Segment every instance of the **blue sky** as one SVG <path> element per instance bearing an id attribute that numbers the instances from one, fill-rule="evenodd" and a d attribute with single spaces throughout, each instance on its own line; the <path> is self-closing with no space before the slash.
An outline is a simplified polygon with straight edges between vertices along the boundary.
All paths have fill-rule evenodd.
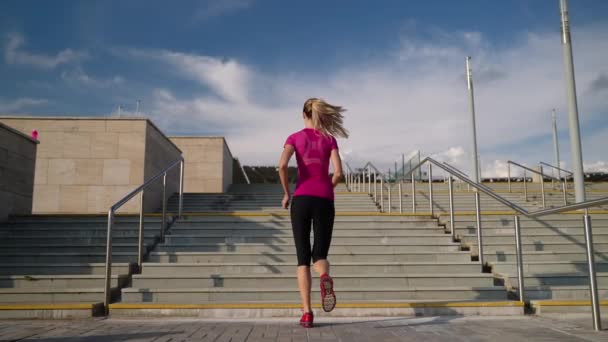
<path id="1" fill-rule="evenodd" d="M 225 135 L 234 154 L 251 164 L 273 163 L 286 135 L 300 127 L 299 112 L 306 97 L 320 96 L 349 108 L 346 124 L 351 130 L 351 138 L 341 142 L 343 154 L 352 160 L 376 159 L 377 163 L 388 165 L 402 154 L 421 149 L 466 168 L 469 146 L 464 61 L 465 55 L 473 55 L 480 150 L 487 174 L 501 172 L 505 158 L 528 162 L 551 161 L 550 109 L 557 108 L 563 159 L 569 161 L 567 120 L 559 28 L 559 0 L 465 1 L 280 1 L 276 0 L 140 1 L 57 1 L 7 0 L 0 2 L 0 74 L 0 113 L 46 115 L 114 115 L 120 103 L 126 116 L 134 113 L 136 100 L 142 100 L 141 111 L 169 134 Z M 570 3 L 585 162 L 588 168 L 608 169 L 608 157 L 600 146 L 608 136 L 608 0 L 577 0 Z"/>

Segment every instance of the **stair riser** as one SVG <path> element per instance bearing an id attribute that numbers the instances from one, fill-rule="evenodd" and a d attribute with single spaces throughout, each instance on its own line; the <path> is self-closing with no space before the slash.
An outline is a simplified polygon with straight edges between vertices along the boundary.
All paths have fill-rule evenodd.
<path id="1" fill-rule="evenodd" d="M 352 229 L 346 228 L 333 228 L 333 236 L 344 236 L 363 235 L 367 236 L 376 234 L 377 235 L 415 236 L 416 235 L 436 235 L 447 234 L 443 228 L 433 227 L 435 228 L 402 228 L 388 229 L 380 228 L 376 229 L 370 228 L 356 228 Z M 197 228 L 199 229 L 175 228 L 170 229 L 170 236 L 177 236 L 190 235 L 205 236 L 223 234 L 238 235 L 250 235 L 254 234 L 271 235 L 292 235 L 292 227 L 284 228 L 269 229 L 265 228 L 259 229 L 245 229 L 241 230 L 221 229 Z"/>
<path id="2" fill-rule="evenodd" d="M 30 230 L 26 229 L 21 231 L 14 231 L 5 233 L 4 237 L 11 238 L 26 238 L 30 237 L 61 238 L 94 238 L 105 239 L 107 236 L 107 228 L 102 230 L 65 230 L 61 229 L 53 230 L 52 229 L 46 230 Z M 113 230 L 112 233 L 112 238 L 138 238 L 139 234 L 136 230 L 129 231 Z M 159 231 L 152 231 L 150 228 L 150 231 L 146 231 L 144 235 L 147 239 L 154 239 L 159 233 Z"/>
<path id="3" fill-rule="evenodd" d="M 533 221 L 528 221 L 520 220 L 520 227 L 524 233 L 534 228 L 542 228 L 551 230 L 553 228 L 576 228 L 581 230 L 584 229 L 582 217 L 572 216 L 578 218 L 575 220 L 552 220 L 543 222 Z M 509 229 L 514 229 L 514 224 L 512 220 L 485 220 L 486 217 L 482 217 L 482 229 L 490 228 L 499 229 L 497 228 Z M 455 220 L 455 222 L 457 229 L 476 229 L 476 223 L 473 215 L 470 220 L 464 221 Z M 604 229 L 608 227 L 608 220 L 593 219 L 592 223 L 593 228 Z M 448 223 L 448 219 L 442 217 L 441 222 Z"/>
<path id="4" fill-rule="evenodd" d="M 13 238 L 5 239 L 4 241 L 0 240 L 0 248 L 9 247 L 12 245 L 41 245 L 45 244 L 68 245 L 99 245 L 107 243 L 105 238 L 63 238 L 45 237 L 47 238 L 39 237 L 31 237 L 29 238 Z M 123 238 L 119 237 L 113 237 L 112 242 L 115 244 L 138 244 L 138 238 L 136 237 Z M 151 245 L 155 242 L 155 238 L 147 238 L 144 240 L 144 244 Z"/>
<path id="5" fill-rule="evenodd" d="M 7 266 L 0 266 L 0 274 L 5 275 L 50 275 L 54 274 L 71 275 L 81 274 L 94 275 L 105 275 L 105 266 L 97 266 L 91 267 L 85 266 L 69 267 L 65 266 L 51 267 L 46 266 L 42 267 L 30 266 L 25 266 L 17 264 L 11 267 Z M 112 266 L 112 274 L 129 274 L 129 266 Z"/>
<path id="6" fill-rule="evenodd" d="M 291 221 L 261 222 L 197 222 L 182 221 L 175 223 L 170 230 L 179 230 L 187 228 L 194 229 L 215 229 L 219 230 L 242 229 L 244 230 L 249 229 L 292 229 Z M 436 221 L 400 222 L 393 222 L 389 221 L 383 222 L 360 222 L 334 221 L 334 230 L 372 229 L 424 229 L 422 228 L 434 229 L 438 228 Z"/>
<path id="7" fill-rule="evenodd" d="M 161 245 L 157 246 L 152 253 L 157 252 L 175 252 L 179 249 L 183 249 L 186 252 L 216 252 L 221 254 L 235 252 L 244 253 L 273 255 L 279 253 L 297 255 L 294 244 L 268 245 L 259 244 L 255 245 L 240 244 L 236 245 L 224 244 L 219 245 L 213 244 L 206 244 L 195 246 L 183 246 Z M 365 245 L 344 245 L 332 244 L 329 251 L 329 255 L 342 254 L 369 254 L 378 253 L 382 254 L 393 253 L 407 253 L 433 250 L 433 248 L 444 248 L 448 251 L 455 251 L 460 248 L 454 244 L 444 245 L 425 246 L 409 245 L 379 245 L 375 244 Z"/>
<path id="8" fill-rule="evenodd" d="M 586 250 L 584 245 L 566 244 L 550 245 L 546 245 L 542 244 L 534 245 L 527 244 L 522 246 L 524 251 L 549 251 L 562 252 L 585 253 Z M 484 245 L 484 253 L 490 254 L 496 254 L 502 252 L 510 253 L 514 253 L 516 247 L 507 245 L 496 245 L 492 246 Z M 608 253 L 608 244 L 594 244 L 594 248 L 596 253 L 600 253 L 600 252 L 604 254 Z M 476 251 L 477 249 L 475 245 L 471 245 L 471 250 Z"/>
<path id="9" fill-rule="evenodd" d="M 207 230 L 200 230 L 193 236 L 189 236 L 179 231 L 172 231 L 166 237 L 172 240 L 189 239 L 200 239 L 220 237 L 292 237 L 293 233 L 291 229 L 284 229 L 282 230 L 227 230 L 223 231 Z M 333 230 L 332 238 L 347 237 L 356 237 L 360 236 L 369 237 L 408 237 L 412 239 L 419 238 L 442 238 L 448 236 L 443 230 L 439 229 L 430 230 L 420 233 L 413 233 L 407 230 L 401 230 L 397 229 L 391 230 L 386 230 L 382 229 L 374 230 Z M 313 229 L 310 234 L 314 234 Z"/>
<path id="10" fill-rule="evenodd" d="M 584 235 L 584 229 L 582 228 L 526 228 L 522 230 L 522 236 L 547 235 Z M 489 235 L 504 235 L 513 237 L 515 233 L 514 229 L 510 228 L 494 228 L 482 226 L 483 233 Z M 476 228 L 464 229 L 460 229 L 456 228 L 456 234 L 462 236 L 469 234 L 476 234 Z M 598 235 L 608 234 L 608 227 L 601 227 L 597 229 L 593 226 L 594 236 L 597 232 Z M 449 224 L 447 226 L 449 229 Z"/>
<path id="11" fill-rule="evenodd" d="M 67 294 L 63 293 L 47 294 L 28 293 L 20 294 L 0 294 L 0 302 L 5 303 L 33 303 L 37 304 L 46 303 L 56 303 L 60 304 L 67 303 L 92 303 L 103 302 L 104 298 L 103 292 L 91 294 L 87 293 L 71 293 Z"/>
<path id="12" fill-rule="evenodd" d="M 178 288 L 222 288 L 226 289 L 247 288 L 265 289 L 278 288 L 297 288 L 297 280 L 295 276 L 275 279 L 269 278 L 226 278 L 218 277 L 214 279 L 208 278 L 202 278 L 190 279 L 175 277 L 171 279 L 137 278 L 133 278 L 133 288 L 161 288 L 165 289 Z M 490 287 L 494 285 L 494 280 L 488 277 L 470 278 L 454 278 L 450 277 L 432 278 L 387 278 L 381 277 L 367 278 L 333 278 L 336 286 L 355 288 L 372 288 L 380 286 L 403 288 L 420 287 L 450 287 L 459 286 L 482 287 Z M 313 281 L 313 287 L 319 287 L 318 282 Z"/>
<path id="13" fill-rule="evenodd" d="M 523 254 L 524 263 L 528 262 L 545 261 L 556 261 L 573 262 L 577 262 L 586 261 L 586 254 L 583 252 L 579 253 L 547 254 L 529 255 L 531 254 Z M 516 258 L 515 254 L 506 254 L 502 255 L 490 254 L 484 254 L 484 261 L 492 263 L 509 262 L 516 262 Z M 596 253 L 596 260 L 601 260 L 602 254 Z"/>
<path id="14" fill-rule="evenodd" d="M 591 300 L 590 292 L 588 288 L 574 289 L 563 289 L 555 288 L 551 290 L 526 289 L 526 297 L 530 300 L 548 299 L 557 300 Z M 599 298 L 608 298 L 608 289 L 598 289 L 598 294 Z M 588 306 L 586 312 L 590 312 L 591 310 Z"/>
<path id="15" fill-rule="evenodd" d="M 77 246 L 73 245 L 43 246 L 31 246 L 25 245 L 18 247 L 12 247 L 0 246 L 0 253 L 55 253 L 101 253 L 106 251 L 106 246 L 91 246 L 83 245 Z M 111 247 L 113 252 L 137 252 L 137 245 L 131 246 L 115 246 Z M 152 246 L 146 246 L 149 248 Z"/>
<path id="16" fill-rule="evenodd" d="M 279 251 L 292 251 L 295 256 L 295 249 L 288 249 L 285 247 L 274 247 L 269 242 L 269 246 L 265 248 L 259 247 L 252 247 L 252 249 L 244 249 L 236 246 L 232 247 L 201 246 L 193 245 L 170 245 L 160 246 L 155 249 L 155 251 L 172 253 L 179 252 L 221 252 L 226 251 L 230 252 L 239 251 L 249 252 L 249 251 L 269 254 L 270 255 Z M 400 246 L 397 248 L 393 246 L 385 246 L 384 251 L 392 250 L 410 253 L 424 251 L 441 251 L 445 252 L 450 251 L 459 251 L 460 247 L 456 245 L 436 245 L 430 244 L 428 245 L 420 245 Z M 334 253 L 341 252 L 341 250 L 335 250 L 330 246 L 330 255 Z M 381 249 L 381 244 L 370 244 L 370 246 L 377 246 L 377 249 Z"/>
<path id="17" fill-rule="evenodd" d="M 290 292 L 249 292 L 215 293 L 156 293 L 152 292 L 144 293 L 127 293 L 123 292 L 122 298 L 124 302 L 142 302 L 182 304 L 201 303 L 237 303 L 249 301 L 292 301 L 299 300 L 299 293 L 295 290 Z M 419 289 L 415 291 L 391 291 L 373 292 L 369 291 L 361 292 L 352 292 L 340 291 L 339 296 L 341 302 L 356 301 L 426 300 L 430 298 L 434 300 L 506 300 L 506 291 L 502 290 L 488 291 L 439 291 Z M 318 298 L 319 294 L 313 291 L 312 298 Z"/>
<path id="18" fill-rule="evenodd" d="M 546 265 L 530 264 L 526 264 L 524 261 L 524 274 L 546 274 L 573 273 L 578 272 L 587 273 L 588 268 L 586 263 L 580 263 L 574 264 L 570 263 Z M 493 269 L 495 272 L 507 274 L 516 274 L 517 270 L 514 265 L 504 265 L 496 264 Z M 608 263 L 595 263 L 596 272 L 608 272 Z"/>
<path id="19" fill-rule="evenodd" d="M 547 243 L 562 243 L 585 244 L 584 236 L 568 236 L 555 235 L 551 236 L 521 236 L 522 243 L 538 243 L 542 244 Z M 514 243 L 514 236 L 483 236 L 483 243 L 502 244 L 506 245 Z M 594 235 L 593 238 L 594 243 L 603 244 L 608 245 L 608 235 Z M 477 242 L 477 238 L 468 236 L 461 239 L 468 244 L 473 244 Z"/>
<path id="20" fill-rule="evenodd" d="M 342 236 L 337 236 L 332 238 L 332 243 L 345 244 L 366 244 L 375 245 L 398 244 L 419 244 L 422 246 L 446 245 L 451 243 L 451 239 L 449 235 L 445 235 L 445 237 L 422 237 L 388 236 L 383 237 L 375 236 L 348 237 Z M 291 236 L 276 237 L 272 236 L 264 237 L 256 237 L 236 236 L 234 237 L 209 237 L 202 239 L 195 239 L 193 243 L 244 243 L 266 243 L 270 245 L 277 243 L 282 244 L 289 244 L 294 243 Z M 181 243 L 180 238 L 175 236 L 167 235 L 166 240 L 166 244 L 172 244 Z"/>
<path id="21" fill-rule="evenodd" d="M 207 266 L 203 265 L 187 266 L 167 265 L 166 267 L 152 266 L 144 264 L 144 276 L 165 276 L 169 274 L 177 277 L 194 275 L 201 276 L 208 276 L 214 274 L 227 275 L 250 274 L 282 274 L 291 275 L 295 274 L 296 266 L 292 264 L 288 265 L 270 265 L 248 266 Z M 334 265 L 331 266 L 332 275 L 343 274 L 357 274 L 361 273 L 380 274 L 416 274 L 427 273 L 431 274 L 444 273 L 477 273 L 481 271 L 481 266 L 476 264 L 454 265 L 345 265 Z"/>
<path id="22" fill-rule="evenodd" d="M 58 289 L 81 288 L 103 288 L 105 283 L 103 278 L 98 279 L 47 279 L 27 280 L 23 279 L 9 280 L 0 279 L 0 287 L 6 288 L 27 289 Z M 120 280 L 113 276 L 111 287 L 123 287 L 128 285 L 128 279 L 125 277 L 120 277 Z"/>
<path id="23" fill-rule="evenodd" d="M 13 263 L 17 264 L 22 263 L 42 263 L 46 264 L 51 263 L 105 263 L 105 255 L 98 255 L 92 256 L 84 254 L 75 256 L 67 255 L 45 255 L 31 254 L 33 255 L 17 256 L 8 255 L 6 256 L 0 256 L 3 263 Z M 112 255 L 112 261 L 118 263 L 133 262 L 137 262 L 137 255 L 129 256 Z"/>
<path id="24" fill-rule="evenodd" d="M 150 262 L 201 263 L 219 263 L 224 262 L 228 263 L 245 262 L 270 263 L 275 262 L 288 262 L 297 265 L 297 259 L 295 253 L 288 255 L 262 255 L 256 254 L 224 255 L 220 254 L 200 256 L 196 255 L 150 255 L 148 259 Z M 463 262 L 470 261 L 470 256 L 462 253 L 456 254 L 398 254 L 393 255 L 363 254 L 354 255 L 346 254 L 332 254 L 327 258 L 332 262 L 436 262 Z"/>
<path id="25" fill-rule="evenodd" d="M 566 276 L 560 277 L 551 277 L 543 275 L 542 277 L 530 277 L 526 276 L 524 280 L 525 287 L 532 286 L 582 286 L 589 285 L 589 281 L 587 276 L 575 277 L 570 277 Z M 603 276 L 597 275 L 597 282 L 598 286 L 604 287 L 608 287 L 608 276 Z M 517 284 L 517 278 L 513 276 L 510 280 L 511 284 Z"/>

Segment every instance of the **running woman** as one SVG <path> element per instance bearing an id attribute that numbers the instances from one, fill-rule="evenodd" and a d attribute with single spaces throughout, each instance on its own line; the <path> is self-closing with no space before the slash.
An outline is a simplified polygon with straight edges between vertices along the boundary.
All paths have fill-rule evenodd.
<path id="1" fill-rule="evenodd" d="M 279 165 L 279 172 L 284 193 L 282 204 L 283 209 L 289 208 L 290 192 L 288 181 L 288 164 L 295 151 L 298 169 L 298 179 L 290 208 L 291 220 L 298 262 L 297 273 L 298 284 L 304 313 L 300 321 L 303 327 L 312 327 L 314 318 L 311 308 L 311 279 L 310 264 L 312 260 L 315 271 L 320 275 L 321 301 L 324 311 L 331 312 L 337 303 L 333 287 L 333 281 L 329 274 L 330 266 L 327 258 L 332 236 L 335 212 L 334 203 L 334 188 L 342 178 L 342 166 L 335 137 L 348 138 L 348 132 L 343 126 L 343 116 L 344 108 L 328 104 L 323 99 L 311 98 L 306 101 L 303 108 L 304 129 L 289 136 L 285 142 Z M 311 225 L 314 231 L 314 243 L 311 249 L 310 241 Z M 333 167 L 333 179 L 328 175 L 330 159 Z"/>

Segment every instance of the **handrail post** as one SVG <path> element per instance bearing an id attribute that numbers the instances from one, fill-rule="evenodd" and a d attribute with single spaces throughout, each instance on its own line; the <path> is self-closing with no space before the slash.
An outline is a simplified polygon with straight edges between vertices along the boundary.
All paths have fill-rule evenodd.
<path id="1" fill-rule="evenodd" d="M 138 244 L 138 273 L 142 273 L 143 264 L 144 232 L 144 189 L 140 193 L 140 208 L 139 221 Z"/>
<path id="2" fill-rule="evenodd" d="M 521 234 L 520 219 L 518 215 L 514 215 L 514 222 L 516 249 L 516 257 L 517 267 L 518 283 L 519 300 L 522 304 L 525 302 L 525 290 L 524 279 L 523 256 L 521 238 Z"/>
<path id="3" fill-rule="evenodd" d="M 412 202 L 412 212 L 415 213 L 416 213 L 416 195 L 415 176 L 413 171 L 411 174 L 412 183 L 411 181 Z"/>
<path id="4" fill-rule="evenodd" d="M 540 173 L 541 179 L 540 177 L 541 184 L 541 188 L 542 202 L 543 208 L 546 208 L 545 190 L 544 187 L 544 179 L 543 168 L 541 164 L 540 169 Z"/>
<path id="5" fill-rule="evenodd" d="M 452 240 L 454 241 L 456 237 L 455 230 L 454 214 L 454 210 L 453 185 L 452 176 L 448 174 L 449 201 L 450 207 L 450 224 Z"/>
<path id="6" fill-rule="evenodd" d="M 362 176 L 362 189 L 364 193 L 367 187 L 366 184 L 367 179 L 366 175 L 366 171 L 367 170 L 363 169 Z"/>
<path id="7" fill-rule="evenodd" d="M 384 212 L 384 199 L 383 195 L 384 191 L 383 192 L 384 184 L 383 177 L 380 177 L 380 208 L 381 212 Z"/>
<path id="8" fill-rule="evenodd" d="M 482 232 L 480 212 L 480 196 L 479 192 L 476 188 L 475 190 L 475 194 L 476 214 L 477 234 L 478 252 L 478 256 L 479 262 L 483 267 L 484 263 L 483 249 L 482 238 Z"/>
<path id="9" fill-rule="evenodd" d="M 512 191 L 511 182 L 511 170 L 510 163 L 507 163 L 508 167 L 508 185 L 509 193 L 513 192 Z"/>
<path id="10" fill-rule="evenodd" d="M 378 202 L 377 193 L 377 175 L 375 171 L 374 172 L 374 201 L 377 205 Z"/>
<path id="11" fill-rule="evenodd" d="M 429 167 L 428 171 L 429 175 L 429 199 L 430 211 L 430 215 L 432 216 L 434 215 L 433 206 L 433 191 L 432 172 L 432 165 L 433 164 L 429 163 Z"/>
<path id="12" fill-rule="evenodd" d="M 183 159 L 182 159 L 180 163 L 180 181 L 179 198 L 179 202 L 178 219 L 182 219 L 183 207 L 183 199 L 184 179 L 184 171 L 185 163 Z"/>
<path id="13" fill-rule="evenodd" d="M 524 193 L 526 203 L 528 200 L 527 186 L 526 179 L 526 171 L 524 168 L 523 177 Z"/>
<path id="14" fill-rule="evenodd" d="M 589 277 L 589 282 L 592 305 L 592 311 L 594 324 L 594 328 L 597 332 L 601 330 L 601 317 L 600 306 L 597 287 L 596 268 L 595 270 L 594 251 L 591 218 L 588 213 L 588 210 L 585 210 L 584 220 L 585 232 L 585 238 L 587 257 Z"/>
<path id="15" fill-rule="evenodd" d="M 402 183 L 399 183 L 398 187 L 399 197 L 399 208 L 400 208 L 399 212 L 402 213 L 403 213 L 403 207 L 402 198 L 403 200 L 402 191 Z"/>
<path id="16" fill-rule="evenodd" d="M 162 216 L 160 234 L 160 241 L 164 243 L 165 237 L 166 213 L 166 186 L 167 174 L 166 171 L 163 175 L 162 186 L 163 187 L 162 192 Z"/>
<path id="17" fill-rule="evenodd" d="M 567 205 L 567 190 L 566 175 L 562 184 L 563 193 L 563 197 L 564 205 Z"/>
<path id="18" fill-rule="evenodd" d="M 371 194 L 371 179 L 372 181 L 371 174 L 371 168 L 372 167 L 368 166 L 368 171 L 367 176 L 369 177 L 368 180 L 369 180 L 368 183 L 368 194 Z"/>
<path id="19" fill-rule="evenodd" d="M 104 307 L 105 315 L 109 315 L 109 305 L 111 301 L 111 280 L 112 274 L 111 270 L 112 266 L 112 230 L 114 222 L 114 210 L 112 207 L 108 212 L 107 236 L 106 249 L 106 260 L 104 295 Z"/>
<path id="20" fill-rule="evenodd" d="M 388 183 L 388 213 L 390 214 L 392 211 L 392 204 L 391 193 L 391 189 L 390 180 Z"/>

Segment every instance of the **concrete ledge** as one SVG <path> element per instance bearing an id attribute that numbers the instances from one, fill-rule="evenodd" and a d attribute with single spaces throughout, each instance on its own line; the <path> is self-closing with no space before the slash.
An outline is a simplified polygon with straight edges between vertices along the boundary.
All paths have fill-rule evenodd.
<path id="1" fill-rule="evenodd" d="M 533 310 L 535 314 L 540 315 L 550 313 L 590 313 L 592 309 L 591 308 L 591 300 L 534 300 L 530 301 L 530 305 Z M 604 308 L 608 308 L 608 300 L 600 300 L 600 306 Z"/>
<path id="2" fill-rule="evenodd" d="M 64 304 L 0 304 L 0 319 L 79 319 L 95 317 L 103 314 L 103 303 L 66 303 Z"/>
<path id="3" fill-rule="evenodd" d="M 524 315 L 524 305 L 519 302 L 504 301 L 500 302 L 401 302 L 351 303 L 338 303 L 335 310 L 330 313 L 320 312 L 320 304 L 312 305 L 322 316 L 341 317 L 389 316 L 452 316 L 456 315 L 465 316 L 487 315 L 500 316 Z M 260 318 L 283 317 L 297 317 L 301 315 L 300 304 L 290 303 L 258 303 L 224 304 L 139 304 L 117 303 L 110 305 L 110 312 L 112 316 L 123 317 L 186 317 L 213 318 Z"/>

